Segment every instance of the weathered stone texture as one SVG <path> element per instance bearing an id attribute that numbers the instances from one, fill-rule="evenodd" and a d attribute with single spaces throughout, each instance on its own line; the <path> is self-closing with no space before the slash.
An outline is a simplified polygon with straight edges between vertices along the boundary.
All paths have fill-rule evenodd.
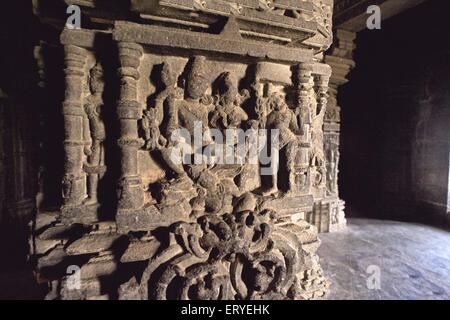
<path id="1" fill-rule="evenodd" d="M 93 1 L 85 16 L 91 23 L 81 30 L 63 29 L 60 39 L 65 52 L 65 98 L 63 102 L 65 167 L 62 185 L 64 202 L 55 221 L 41 211 L 34 238 L 39 280 L 51 283 L 53 289 L 48 298 L 83 299 L 310 299 L 325 297 L 328 285 L 323 276 L 316 251 L 320 243 L 317 237 L 317 228 L 305 220 L 318 210 L 330 210 L 329 219 L 343 219 L 338 214 L 342 208 L 336 193 L 338 129 L 324 132 L 324 121 L 334 128 L 328 114 L 328 89 L 332 68 L 323 62 L 322 53 L 332 43 L 331 22 L 333 2 L 329 0 L 259 2 L 247 1 L 212 1 L 169 0 L 151 5 L 143 1 L 131 1 L 133 15 L 124 9 L 122 22 L 112 10 L 110 20 L 96 20 L 97 6 Z M 277 129 L 279 134 L 280 169 L 261 176 L 262 165 L 247 163 L 179 164 L 171 156 L 178 146 L 173 138 L 181 127 L 191 134 L 197 129 L 203 134 L 199 151 L 222 145 L 209 136 L 211 128 L 223 133 L 228 129 Z M 73 289 L 73 276 L 66 274 L 69 266 L 79 266 L 80 289 Z M 187 143 L 188 156 L 196 157 L 198 145 Z M 247 137 L 246 146 L 256 143 Z M 102 29 L 94 24 L 103 21 Z M 118 100 L 109 98 L 115 93 Z"/>

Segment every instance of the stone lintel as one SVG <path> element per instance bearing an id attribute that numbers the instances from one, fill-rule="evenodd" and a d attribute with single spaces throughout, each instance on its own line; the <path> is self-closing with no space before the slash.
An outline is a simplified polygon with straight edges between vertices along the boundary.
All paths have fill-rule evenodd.
<path id="1" fill-rule="evenodd" d="M 116 41 L 133 42 L 151 46 L 171 48 L 237 55 L 241 56 L 288 63 L 309 62 L 313 60 L 313 49 L 289 48 L 284 46 L 272 44 L 268 44 L 255 41 L 240 39 L 224 39 L 221 35 L 217 35 L 202 33 L 197 33 L 184 30 L 178 30 L 164 27 L 144 25 L 122 21 L 117 21 L 113 33 L 113 39 Z"/>
<path id="2" fill-rule="evenodd" d="M 185 19 L 192 20 L 194 16 L 196 21 L 201 21 L 205 22 L 212 19 L 210 17 L 227 17 L 234 16 L 237 20 L 241 21 L 242 25 L 256 31 L 258 30 L 267 31 L 269 25 L 271 30 L 278 28 L 288 30 L 293 33 L 299 31 L 310 34 L 314 34 L 318 28 L 317 21 L 309 21 L 300 17 L 290 17 L 267 11 L 260 10 L 260 2 L 251 0 L 223 1 L 206 1 L 199 5 L 195 0 L 167 0 L 161 1 L 156 5 L 152 1 L 142 0 L 133 0 L 131 3 L 131 10 L 143 14 L 149 14 L 161 16 L 173 16 Z M 272 4 L 279 9 L 295 10 L 310 14 L 314 13 L 314 5 L 310 2 L 286 0 L 279 0 Z"/>
<path id="3" fill-rule="evenodd" d="M 262 209 L 271 209 L 276 211 L 281 216 L 288 216 L 298 214 L 298 213 L 311 211 L 314 205 L 314 197 L 311 195 L 305 195 L 303 196 L 288 196 L 267 201 L 262 204 Z"/>
<path id="4" fill-rule="evenodd" d="M 173 223 L 183 221 L 183 216 L 180 217 L 180 207 L 173 208 L 173 210 L 159 210 L 155 205 L 149 205 L 140 209 L 132 210 L 118 210 L 116 217 L 116 221 L 118 232 L 123 234 L 132 231 L 150 231 L 158 227 L 167 227 L 173 224 Z"/>
<path id="5" fill-rule="evenodd" d="M 312 73 L 315 75 L 331 76 L 332 72 L 332 70 L 330 66 L 326 64 L 322 63 L 314 63 Z"/>
<path id="6" fill-rule="evenodd" d="M 324 124 L 323 129 L 325 132 L 334 132 L 339 133 L 340 131 L 340 124 L 335 122 L 329 122 L 325 120 Z"/>
<path id="7" fill-rule="evenodd" d="M 98 35 L 108 36 L 109 34 L 108 32 L 96 30 L 80 29 L 69 29 L 65 28 L 61 33 L 60 38 L 61 44 L 66 45 L 73 45 L 90 49 L 95 47 L 98 37 Z"/>

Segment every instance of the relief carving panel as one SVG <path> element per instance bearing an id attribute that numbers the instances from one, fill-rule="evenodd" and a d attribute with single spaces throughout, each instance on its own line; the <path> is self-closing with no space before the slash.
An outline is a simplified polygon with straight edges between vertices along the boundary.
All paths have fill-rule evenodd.
<path id="1" fill-rule="evenodd" d="M 323 145 L 329 143 L 323 132 L 331 69 L 314 55 L 331 41 L 330 28 L 332 1 L 258 2 L 267 6 L 253 8 L 250 1 L 229 2 L 215 1 L 163 1 L 156 11 L 146 7 L 145 2 L 132 1 L 132 6 L 143 18 L 153 20 L 150 24 L 116 21 L 108 39 L 109 45 L 116 50 L 116 83 L 105 75 L 114 65 L 104 63 L 94 40 L 101 33 L 95 30 L 64 30 L 60 38 L 65 48 L 66 93 L 63 108 L 65 127 L 65 172 L 62 182 L 64 203 L 59 213 L 38 215 L 39 227 L 34 231 L 39 278 L 52 284 L 51 298 L 76 299 L 309 299 L 325 297 L 328 285 L 323 275 L 316 252 L 318 247 L 317 228 L 306 221 L 308 212 L 314 211 L 314 200 L 324 198 L 331 188 L 326 177 L 337 174 L 327 158 Z M 195 31 L 194 24 L 209 24 L 212 12 L 225 22 L 219 33 Z M 80 267 L 82 287 L 74 291 L 64 268 L 74 264 Z M 101 182 L 112 171 L 116 172 L 116 196 L 100 197 L 105 188 Z M 180 3 L 200 17 L 195 23 L 180 8 Z M 109 90 L 118 92 L 115 107 L 106 102 Z M 274 27 L 261 29 L 261 19 Z M 113 136 L 116 142 L 115 148 L 106 143 Z M 114 136 L 110 121 L 116 123 L 117 130 Z M 290 40 L 278 41 L 281 33 Z"/>

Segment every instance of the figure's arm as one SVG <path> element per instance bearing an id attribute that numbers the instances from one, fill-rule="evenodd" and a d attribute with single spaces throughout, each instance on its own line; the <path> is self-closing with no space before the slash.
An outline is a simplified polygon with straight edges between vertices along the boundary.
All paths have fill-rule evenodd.
<path id="1" fill-rule="evenodd" d="M 164 115 L 164 103 L 165 99 L 162 99 L 158 97 L 155 102 L 155 118 L 158 124 L 158 125 L 162 123 Z"/>
<path id="2" fill-rule="evenodd" d="M 83 132 L 82 137 L 83 135 L 83 140 L 85 144 L 84 149 L 84 153 L 89 156 L 91 152 L 90 147 L 92 143 L 91 135 L 90 130 L 90 120 L 88 116 L 88 113 L 91 107 L 90 102 L 88 102 L 84 107 L 85 112 L 83 116 L 83 129 L 82 127 Z"/>
<path id="3" fill-rule="evenodd" d="M 170 97 L 167 101 L 168 105 L 168 120 L 166 136 L 169 140 L 173 131 L 177 129 L 179 127 L 178 114 L 178 108 L 177 104 L 175 100 L 171 98 Z"/>
<path id="4" fill-rule="evenodd" d="M 248 120 L 248 116 L 246 112 L 240 107 L 237 108 L 238 112 L 239 116 L 240 116 L 240 120 L 242 121 L 246 121 Z"/>
<path id="5" fill-rule="evenodd" d="M 144 132 L 144 135 L 146 140 L 150 139 L 150 125 L 148 120 L 148 116 L 145 114 L 144 114 L 141 120 L 141 125 Z"/>
<path id="6" fill-rule="evenodd" d="M 301 135 L 303 134 L 303 130 L 301 129 L 301 125 L 298 124 L 297 118 L 294 113 L 291 110 L 289 111 L 290 115 L 290 122 L 289 127 L 292 131 L 293 133 L 297 135 Z"/>
<path id="7" fill-rule="evenodd" d="M 172 88 L 167 88 L 158 94 L 155 100 L 156 117 L 156 121 L 160 124 L 162 123 L 164 116 L 164 103 L 167 101 L 171 100 L 176 99 L 176 93 L 177 95 L 176 89 L 171 87 Z"/>

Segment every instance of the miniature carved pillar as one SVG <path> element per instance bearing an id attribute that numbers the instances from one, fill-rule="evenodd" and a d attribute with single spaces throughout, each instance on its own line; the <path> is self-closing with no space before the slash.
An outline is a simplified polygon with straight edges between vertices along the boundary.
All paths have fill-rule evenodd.
<path id="1" fill-rule="evenodd" d="M 74 206 L 81 205 L 86 195 L 86 178 L 83 169 L 83 155 L 84 143 L 82 127 L 83 127 L 83 90 L 86 78 L 85 67 L 87 59 L 87 52 L 83 48 L 71 45 L 65 45 L 65 79 L 66 83 L 65 98 L 63 105 L 63 109 L 65 133 L 64 147 L 65 151 L 65 169 L 63 181 L 63 197 L 65 206 Z"/>
<path id="2" fill-rule="evenodd" d="M 144 192 L 141 186 L 141 179 L 138 173 L 138 150 L 143 145 L 144 141 L 138 137 L 138 121 L 141 117 L 142 110 L 140 105 L 137 100 L 137 82 L 140 76 L 138 69 L 143 52 L 142 46 L 134 43 L 122 42 L 118 44 L 119 48 L 119 57 L 121 66 L 119 69 L 119 75 L 121 79 L 120 100 L 117 110 L 118 118 L 120 122 L 120 137 L 118 141 L 122 156 L 121 161 L 121 176 L 119 184 L 119 201 L 118 206 L 119 210 L 133 210 L 140 209 L 144 203 Z"/>
<path id="3" fill-rule="evenodd" d="M 332 75 L 330 81 L 329 91 L 330 95 L 328 102 L 328 108 L 333 114 L 335 108 L 339 109 L 337 102 L 337 94 L 338 88 L 348 82 L 347 76 L 351 70 L 355 67 L 355 63 L 352 57 L 355 46 L 354 41 L 356 38 L 356 33 L 349 31 L 338 29 L 335 33 L 334 42 L 332 47 L 328 54 L 325 57 L 325 62 L 331 66 L 332 70 Z M 338 117 L 331 119 L 336 122 L 340 122 L 340 118 L 339 114 L 334 114 Z"/>
<path id="4" fill-rule="evenodd" d="M 324 114 L 327 106 L 328 96 L 328 86 L 329 84 L 330 76 L 326 75 L 318 75 L 316 84 L 318 97 L 317 95 L 318 101 L 318 113 Z"/>
<path id="5" fill-rule="evenodd" d="M 327 107 L 328 91 L 328 87 L 330 76 L 329 74 L 319 74 L 315 76 L 316 80 L 315 82 L 316 90 L 315 88 L 317 103 L 316 117 L 317 125 L 317 132 L 321 132 L 315 138 L 315 147 L 320 149 L 320 150 L 324 155 L 326 161 L 326 157 L 324 147 L 324 139 L 323 128 L 324 118 Z M 325 196 L 326 192 L 326 163 L 323 162 L 322 173 L 322 178 L 320 184 L 320 192 L 321 196 Z"/>
<path id="6" fill-rule="evenodd" d="M 340 108 L 337 104 L 337 94 L 339 86 L 348 82 L 346 77 L 355 64 L 352 58 L 352 54 L 355 47 L 354 42 L 357 35 L 353 32 L 337 29 L 335 34 L 333 47 L 325 57 L 325 62 L 331 66 L 332 70 L 332 74 L 329 82 L 329 93 L 323 127 L 324 139 L 324 148 L 327 165 L 327 170 L 326 181 L 327 189 L 326 200 L 316 206 L 315 210 L 319 216 L 327 216 L 327 227 L 319 231 L 334 231 L 342 229 L 346 224 L 344 209 L 345 202 L 339 198 L 338 182 L 338 178 L 340 134 Z"/>
<path id="7" fill-rule="evenodd" d="M 351 70 L 355 67 L 355 63 L 351 57 L 355 48 L 354 41 L 356 37 L 356 33 L 339 29 L 335 31 L 334 43 L 329 53 L 325 57 L 325 62 L 331 66 L 332 70 L 332 75 L 330 79 L 329 91 L 330 95 L 328 100 L 324 126 L 325 148 L 328 163 L 334 166 L 333 173 L 327 175 L 328 195 L 338 197 L 338 180 L 339 145 L 340 127 L 340 108 L 337 103 L 337 96 L 338 88 L 348 82 L 347 76 Z"/>
<path id="8" fill-rule="evenodd" d="M 310 90 L 312 86 L 312 73 L 313 67 L 311 63 L 300 63 L 298 66 L 298 79 L 297 102 L 298 109 L 297 111 L 299 119 L 299 123 L 303 132 L 302 142 L 310 144 L 310 129 L 312 122 L 312 116 L 310 108 Z"/>

